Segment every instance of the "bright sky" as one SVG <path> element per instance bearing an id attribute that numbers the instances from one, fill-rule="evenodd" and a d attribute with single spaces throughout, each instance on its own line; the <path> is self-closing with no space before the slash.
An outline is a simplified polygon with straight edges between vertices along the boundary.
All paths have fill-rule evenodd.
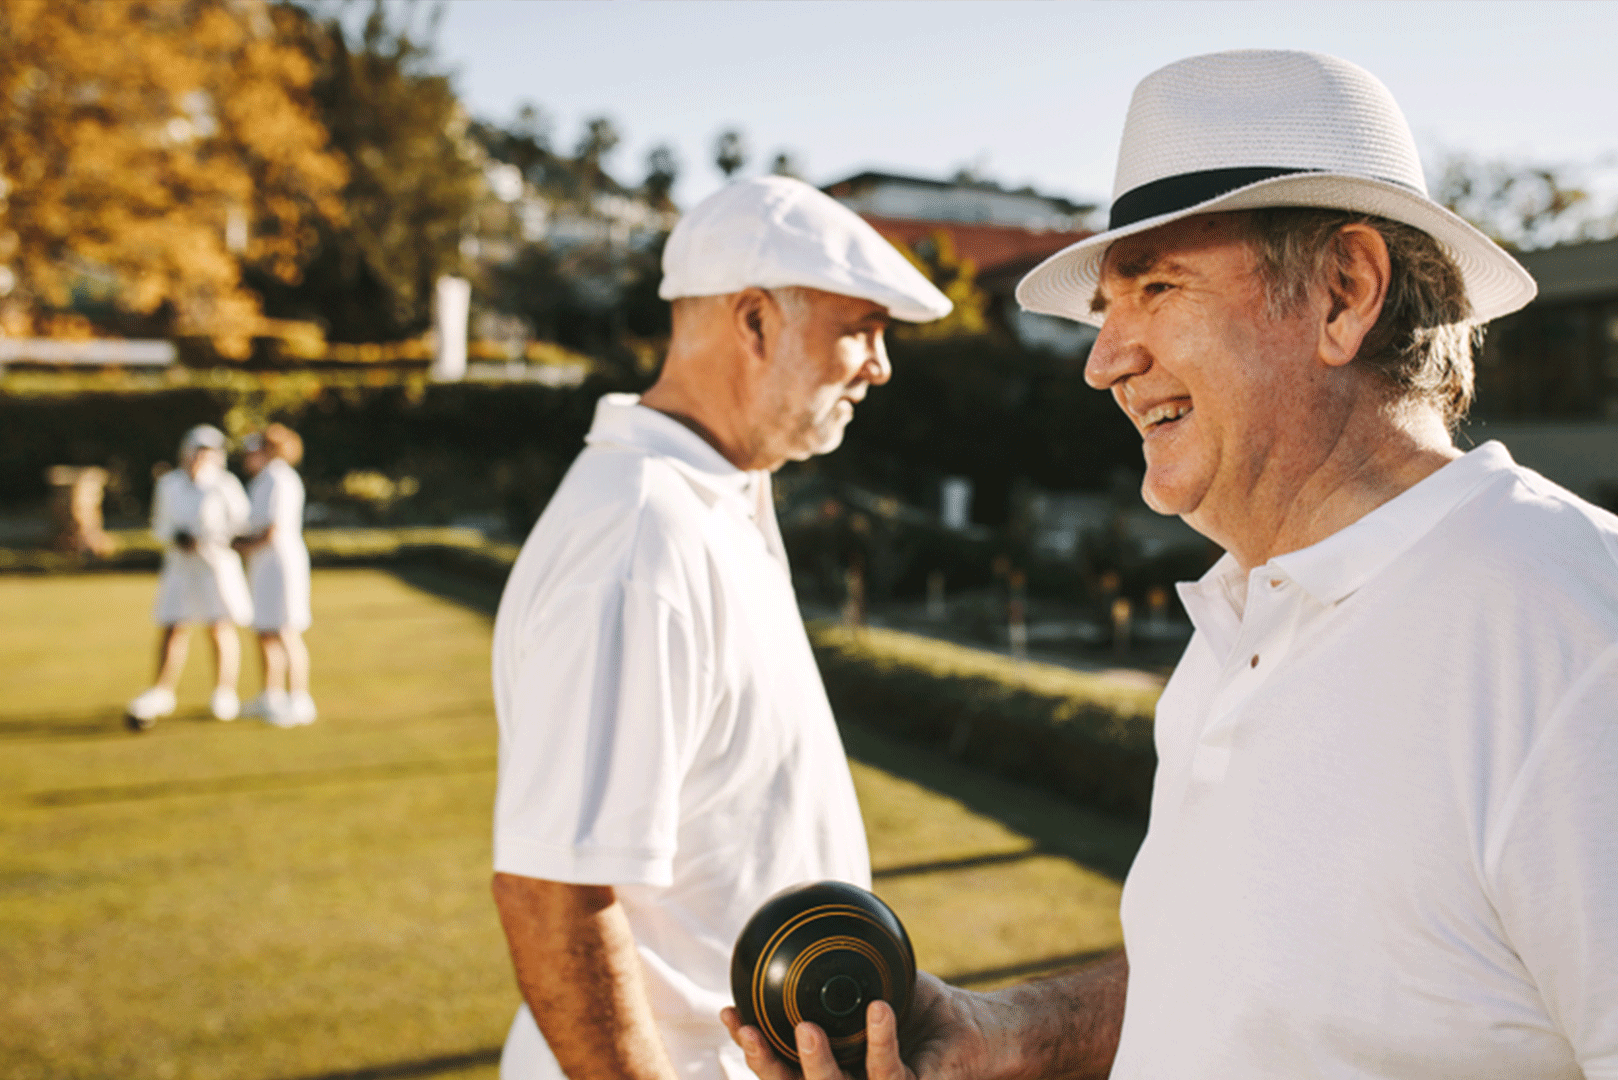
<path id="1" fill-rule="evenodd" d="M 1604 190 L 1618 171 L 1618 0 L 1374 2 L 1083 0 L 806 0 L 765 2 L 448 0 L 437 39 L 441 60 L 454 69 L 461 94 L 475 115 L 509 121 L 521 100 L 533 101 L 552 117 L 558 147 L 571 150 L 587 117 L 609 115 L 624 137 L 608 166 L 622 181 L 638 182 L 651 146 L 671 143 L 683 167 L 675 198 L 687 206 L 721 184 L 710 150 L 720 129 L 739 126 L 752 147 L 747 173 L 765 171 L 778 150 L 800 160 L 808 180 L 823 184 L 868 168 L 944 178 L 969 162 L 1000 182 L 1103 203 L 1109 201 L 1117 143 L 1130 93 L 1139 78 L 1176 58 L 1233 47 L 1286 47 L 1325 51 L 1359 63 L 1383 79 L 1400 102 L 1429 164 L 1451 151 L 1566 165 L 1599 163 Z"/>

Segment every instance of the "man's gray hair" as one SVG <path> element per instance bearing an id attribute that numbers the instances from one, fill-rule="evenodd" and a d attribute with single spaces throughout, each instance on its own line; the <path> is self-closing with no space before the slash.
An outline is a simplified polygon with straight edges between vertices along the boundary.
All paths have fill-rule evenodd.
<path id="1" fill-rule="evenodd" d="M 1426 401 L 1439 409 L 1452 433 L 1465 416 L 1472 402 L 1474 382 L 1473 350 L 1481 345 L 1483 328 L 1471 321 L 1472 310 L 1459 269 L 1434 238 L 1412 226 L 1357 212 L 1310 208 L 1267 208 L 1244 213 L 1247 237 L 1256 255 L 1270 316 L 1278 318 L 1297 313 L 1314 287 L 1336 294 L 1349 253 L 1337 238 L 1344 227 L 1361 223 L 1376 229 L 1387 243 L 1392 274 L 1381 314 L 1361 346 L 1358 359 L 1387 382 L 1396 401 Z"/>
<path id="2" fill-rule="evenodd" d="M 789 321 L 795 321 L 807 313 L 812 305 L 812 293 L 810 288 L 799 286 L 781 286 L 763 290 L 783 309 Z M 707 305 L 729 302 L 729 297 L 736 294 L 719 294 L 715 295 L 680 297 L 671 302 L 671 309 L 680 317 L 689 312 L 694 312 Z"/>

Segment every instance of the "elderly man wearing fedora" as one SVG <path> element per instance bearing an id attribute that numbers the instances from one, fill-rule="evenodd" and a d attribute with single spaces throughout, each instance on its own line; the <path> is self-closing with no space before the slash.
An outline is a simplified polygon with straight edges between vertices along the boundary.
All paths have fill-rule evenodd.
<path id="1" fill-rule="evenodd" d="M 661 296 L 674 302 L 672 340 L 658 382 L 641 397 L 611 394 L 600 401 L 586 444 L 525 544 L 499 606 L 494 639 L 494 685 L 500 732 L 493 888 L 524 1000 L 507 1040 L 500 1073 L 505 1080 L 600 1077 L 723 1080 L 749 1075 L 718 1017 L 729 995 L 729 950 L 748 917 L 773 892 L 804 880 L 833 878 L 869 885 L 869 856 L 850 774 L 798 611 L 771 497 L 770 473 L 782 464 L 833 450 L 866 390 L 890 378 L 883 332 L 890 318 L 921 322 L 947 315 L 951 303 L 858 216 L 801 181 L 774 177 L 734 182 L 679 221 L 666 246 Z"/>
<path id="2" fill-rule="evenodd" d="M 1531 300 L 1535 284 L 1499 247 L 1427 198 L 1412 138 L 1386 87 L 1355 65 L 1313 53 L 1242 51 L 1187 59 L 1148 76 L 1134 94 L 1123 138 L 1110 228 L 1036 267 L 1017 291 L 1025 307 L 1100 325 L 1086 377 L 1113 396 L 1143 437 L 1146 500 L 1159 512 L 1180 515 L 1228 553 L 1181 597 L 1197 629 L 1156 710 L 1157 768 L 1148 834 L 1124 885 L 1122 953 L 1070 975 L 976 996 L 925 977 L 900 1050 L 891 1009 L 870 1006 L 869 1078 L 1047 1076 L 1179 1080 L 1331 1077 L 1530 1080 L 1618 1076 L 1618 520 L 1517 464 L 1493 441 L 1462 453 L 1451 437 L 1470 400 L 1475 329 Z M 809 1080 L 835 1075 L 823 1032 L 805 1025 L 797 1032 Z M 784 1075 L 757 1035 L 725 1019 L 761 1075 Z"/>

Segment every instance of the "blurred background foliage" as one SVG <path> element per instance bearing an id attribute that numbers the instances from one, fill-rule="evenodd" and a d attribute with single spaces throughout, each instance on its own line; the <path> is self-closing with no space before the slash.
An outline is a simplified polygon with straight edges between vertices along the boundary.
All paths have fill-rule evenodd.
<path id="1" fill-rule="evenodd" d="M 263 297 L 267 313 L 279 318 L 319 321 L 331 340 L 343 342 L 388 341 L 420 334 L 428 325 L 433 282 L 441 274 L 459 269 L 462 225 L 482 191 L 481 151 L 470 139 L 468 118 L 447 75 L 434 69 L 431 48 L 404 26 L 391 25 L 385 7 L 373 5 L 358 35 L 349 33 L 335 13 L 320 19 L 312 10 L 280 6 L 289 39 L 316 73 L 309 91 L 314 114 L 328 134 L 330 148 L 347 164 L 347 182 L 340 195 L 345 214 L 319 221 L 317 245 L 295 281 L 255 274 L 251 281 Z"/>
<path id="2" fill-rule="evenodd" d="M 94 4 L 20 0 L 0 6 L 0 91 L 9 106 L 0 129 L 0 193 L 4 196 L 0 256 L 8 266 L 0 322 L 8 334 L 51 333 L 70 312 L 93 315 L 107 330 L 142 335 L 209 333 L 227 353 L 241 355 L 261 308 L 243 270 L 263 281 L 295 281 L 316 249 L 316 222 L 342 222 L 347 161 L 332 150 L 311 94 L 317 70 L 300 44 L 305 17 L 295 8 L 204 0 Z"/>
<path id="3" fill-rule="evenodd" d="M 94 4 L 15 0 L 0 6 L 0 90 L 12 105 L 0 127 L 0 334 L 174 339 L 181 362 L 160 373 L 11 369 L 0 375 L 0 510 L 42 508 L 50 465 L 100 465 L 109 468 L 108 517 L 128 524 L 142 519 L 153 478 L 187 426 L 209 420 L 234 436 L 275 419 L 303 432 L 312 505 L 336 524 L 468 524 L 516 540 L 532 525 L 578 448 L 601 393 L 644 389 L 655 377 L 669 333 L 668 305 L 657 297 L 662 246 L 680 211 L 669 197 L 685 164 L 664 144 L 636 164 L 619 161 L 620 131 L 610 116 L 590 117 L 569 137 L 533 102 L 504 119 L 469 116 L 433 46 L 436 7 L 318 0 L 160 0 Z M 1205 547 L 1149 545 L 1120 523 L 1138 507 L 1139 438 L 1108 398 L 1083 384 L 1084 352 L 1042 347 L 1015 332 L 1003 268 L 984 276 L 944 230 L 900 247 L 956 304 L 947 320 L 892 331 L 893 382 L 869 394 L 839 453 L 781 471 L 782 518 L 807 595 L 837 604 L 856 562 L 870 599 L 922 596 L 933 573 L 1005 599 L 1020 573 L 1033 593 L 1106 604 L 1120 594 L 1140 599 L 1207 563 Z M 1572 170 L 1447 156 L 1434 195 L 1508 245 L 1527 248 L 1618 231 Z M 435 385 L 426 379 L 433 282 L 446 273 L 472 280 L 472 359 L 510 367 L 499 382 Z M 1035 510 L 1048 492 L 1088 493 L 1109 525 L 1065 551 L 1040 550 Z M 704 165 L 729 179 L 753 168 L 795 176 L 803 167 L 788 148 L 756 156 L 747 132 L 721 126 Z M 939 492 L 949 477 L 971 482 L 969 526 L 943 527 Z M 956 182 L 1001 191 L 976 175 Z"/>

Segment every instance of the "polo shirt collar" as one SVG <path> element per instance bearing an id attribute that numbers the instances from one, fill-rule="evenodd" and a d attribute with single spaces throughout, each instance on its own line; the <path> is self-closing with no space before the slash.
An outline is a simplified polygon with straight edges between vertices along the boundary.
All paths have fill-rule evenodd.
<path id="1" fill-rule="evenodd" d="M 712 505 L 721 500 L 730 502 L 763 530 L 773 549 L 780 545 L 772 537 L 778 532 L 773 513 L 764 513 L 771 506 L 769 473 L 765 470 L 745 471 L 736 467 L 699 435 L 675 418 L 640 404 L 639 395 L 613 392 L 598 400 L 591 429 L 584 440 L 590 446 L 620 446 L 669 460 Z"/>
<path id="2" fill-rule="evenodd" d="M 1324 608 L 1335 605 L 1354 593 L 1417 542 L 1491 477 L 1515 466 L 1507 449 L 1498 441 L 1489 441 L 1451 462 L 1355 522 L 1310 547 L 1276 557 L 1245 575 L 1232 555 L 1226 554 L 1199 581 L 1181 583 L 1177 589 L 1196 628 L 1218 639 L 1233 639 L 1241 620 L 1250 576 L 1289 578 Z"/>
<path id="3" fill-rule="evenodd" d="M 1343 529 L 1312 546 L 1271 559 L 1269 566 L 1280 570 L 1324 606 L 1333 606 L 1359 589 L 1433 529 L 1444 518 L 1493 475 L 1511 468 L 1514 463 L 1504 445 L 1492 440 L 1453 461 Z"/>

